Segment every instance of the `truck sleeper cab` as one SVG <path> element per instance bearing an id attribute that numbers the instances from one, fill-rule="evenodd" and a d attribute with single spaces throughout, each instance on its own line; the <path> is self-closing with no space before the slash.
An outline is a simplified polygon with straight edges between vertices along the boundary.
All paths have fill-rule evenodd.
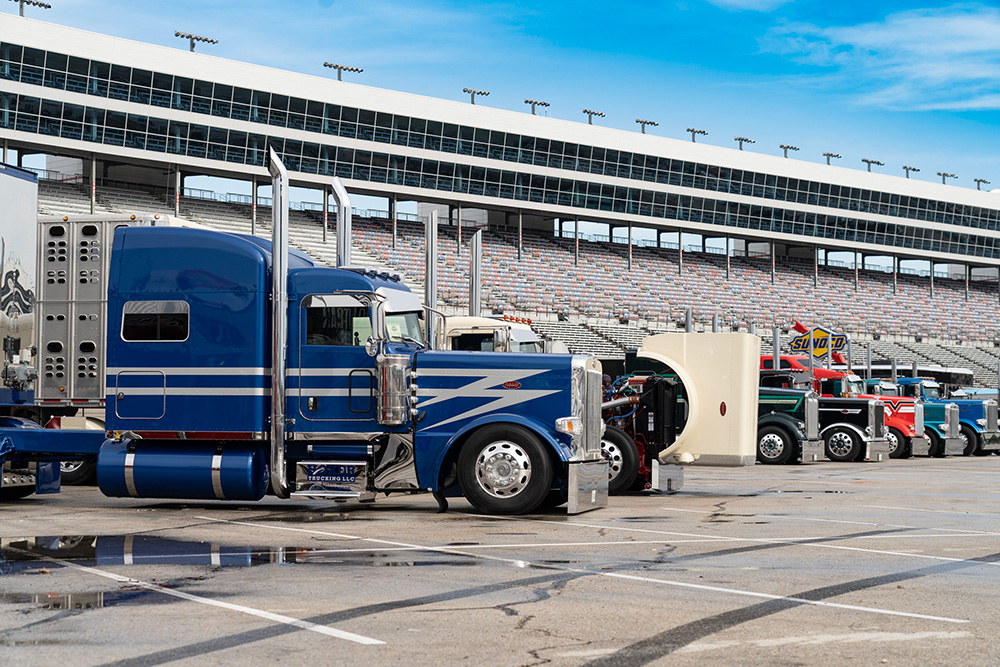
<path id="1" fill-rule="evenodd" d="M 606 503 L 607 468 L 600 456 L 600 368 L 597 360 L 580 355 L 470 354 L 424 349 L 420 301 L 396 279 L 362 270 L 319 268 L 303 253 L 292 253 L 289 259 L 284 443 L 269 443 L 272 378 L 271 243 L 256 238 L 194 229 L 127 228 L 116 230 L 108 296 L 107 427 L 120 436 L 104 443 L 98 457 L 98 476 L 103 493 L 115 496 L 259 500 L 276 472 L 288 479 L 290 496 L 305 498 L 373 498 L 376 493 L 431 491 L 440 496 L 462 494 L 479 512 L 524 514 L 553 499 L 569 500 L 571 512 Z"/>

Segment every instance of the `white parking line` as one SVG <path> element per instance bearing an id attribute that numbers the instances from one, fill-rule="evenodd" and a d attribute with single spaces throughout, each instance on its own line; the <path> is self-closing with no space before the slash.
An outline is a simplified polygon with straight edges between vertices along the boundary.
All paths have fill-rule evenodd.
<path id="1" fill-rule="evenodd" d="M 913 508 L 889 506 L 869 506 L 874 508 L 883 509 L 903 510 L 907 511 L 933 513 L 956 514 L 973 517 L 976 516 L 982 516 L 995 518 L 997 514 L 978 513 L 956 510 L 940 510 L 920 508 Z"/>
<path id="2" fill-rule="evenodd" d="M 215 600 L 131 578 L 95 568 L 81 565 L 69 561 L 48 557 L 42 557 L 46 561 L 112 580 L 122 584 L 133 586 L 206 605 L 213 606 L 254 616 L 282 624 L 293 626 L 306 630 L 365 645 L 377 645 L 386 643 L 383 641 L 294 618 L 241 605 Z M 36 558 L 34 553 L 11 547 L 6 548 Z"/>
<path id="3" fill-rule="evenodd" d="M 1000 535 L 1000 533 L 952 528 L 938 528 L 923 526 L 917 526 L 877 522 L 862 522 L 811 517 L 764 514 L 752 514 L 756 518 L 767 518 L 791 521 L 806 521 L 828 523 L 863 525 L 875 527 L 898 528 L 925 530 L 947 530 L 957 533 L 967 533 L 971 535 Z M 712 510 L 696 510 L 668 507 L 663 507 L 659 509 L 666 511 L 705 514 L 718 514 L 723 517 L 728 515 Z M 880 506 L 870 506 L 876 508 L 899 509 L 910 509 L 908 508 L 895 508 Z M 749 516 L 733 512 L 732 517 Z M 933 512 L 939 512 L 942 510 L 922 510 Z M 983 514 L 978 516 L 996 516 Z M 893 537 L 903 537 L 901 534 Z"/>
<path id="4" fill-rule="evenodd" d="M 813 542 L 807 540 L 823 539 L 827 538 L 795 538 L 791 539 L 777 538 L 741 538 L 744 542 L 764 544 L 797 544 L 805 547 L 852 551 L 874 554 L 900 556 L 948 562 L 975 562 L 982 565 L 999 566 L 1000 562 L 980 561 L 973 559 L 963 559 L 904 552 L 871 549 Z M 501 519 L 525 522 L 536 522 L 548 524 L 555 526 L 571 526 L 635 532 L 654 533 L 669 535 L 682 535 L 686 537 L 700 537 L 705 538 L 717 536 L 677 533 L 647 529 L 589 524 L 574 522 L 560 522 L 522 517 L 512 517 L 481 515 L 470 515 L 482 518 Z M 718 538 L 732 540 L 735 538 Z"/>
<path id="5" fill-rule="evenodd" d="M 505 558 L 477 553 L 470 553 L 448 547 L 422 546 L 426 551 L 466 556 L 511 564 L 520 567 L 531 567 L 619 579 L 705 591 L 770 600 L 787 601 L 799 604 L 858 611 L 882 615 L 898 616 L 953 623 L 968 623 L 968 620 L 844 604 L 721 587 L 711 586 L 645 576 L 632 575 L 621 573 L 588 570 L 541 562 L 537 563 L 519 559 Z M 422 547 L 420 545 L 310 529 L 279 526 L 253 522 L 228 520 L 209 517 L 195 517 L 211 522 L 271 529 L 283 531 L 308 533 L 395 546 Z"/>

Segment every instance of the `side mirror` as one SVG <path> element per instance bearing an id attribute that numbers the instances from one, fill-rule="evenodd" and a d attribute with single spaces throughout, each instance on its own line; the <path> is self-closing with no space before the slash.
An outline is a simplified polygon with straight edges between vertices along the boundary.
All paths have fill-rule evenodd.
<path id="1" fill-rule="evenodd" d="M 378 342 L 374 336 L 369 336 L 365 343 L 365 348 L 366 352 L 370 357 L 374 357 L 378 354 L 379 348 Z"/>

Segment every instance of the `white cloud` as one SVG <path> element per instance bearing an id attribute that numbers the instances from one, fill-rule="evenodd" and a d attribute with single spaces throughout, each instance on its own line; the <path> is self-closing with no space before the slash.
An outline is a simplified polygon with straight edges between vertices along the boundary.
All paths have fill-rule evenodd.
<path id="1" fill-rule="evenodd" d="M 761 43 L 764 50 L 787 56 L 801 63 L 829 68 L 834 81 L 855 91 L 861 103 L 888 108 L 927 110 L 1000 109 L 1000 8 L 965 4 L 946 8 L 908 11 L 887 16 L 883 21 L 849 26 L 822 27 L 804 23 L 790 24 L 772 29 Z"/>

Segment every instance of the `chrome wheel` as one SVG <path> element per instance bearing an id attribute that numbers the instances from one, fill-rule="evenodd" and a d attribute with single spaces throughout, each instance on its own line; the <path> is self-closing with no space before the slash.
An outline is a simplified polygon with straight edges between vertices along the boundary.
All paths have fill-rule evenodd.
<path id="1" fill-rule="evenodd" d="M 772 432 L 766 434 L 760 438 L 759 445 L 759 451 L 764 458 L 772 459 L 780 457 L 784 452 L 787 445 L 784 439 L 777 433 Z"/>
<path id="2" fill-rule="evenodd" d="M 888 441 L 889 447 L 889 452 L 890 456 L 896 452 L 900 445 L 899 440 L 895 433 L 890 429 L 886 436 Z"/>
<path id="3" fill-rule="evenodd" d="M 481 450 L 475 464 L 475 476 L 481 489 L 491 496 L 498 498 L 509 498 L 515 496 L 525 489 L 531 479 L 531 463 L 527 451 L 512 441 L 496 441 Z"/>
<path id="4" fill-rule="evenodd" d="M 609 481 L 613 481 L 621 474 L 623 467 L 623 454 L 621 448 L 615 443 L 602 438 L 601 443 L 601 453 L 603 457 L 609 464 Z"/>
<path id="5" fill-rule="evenodd" d="M 829 438 L 828 445 L 830 453 L 837 457 L 846 458 L 851 454 L 854 446 L 854 440 L 850 434 L 842 431 L 834 432 Z"/>
<path id="6" fill-rule="evenodd" d="M 61 474 L 71 474 L 76 472 L 84 466 L 85 462 L 83 461 L 70 461 L 68 462 L 60 462 L 60 470 Z"/>

